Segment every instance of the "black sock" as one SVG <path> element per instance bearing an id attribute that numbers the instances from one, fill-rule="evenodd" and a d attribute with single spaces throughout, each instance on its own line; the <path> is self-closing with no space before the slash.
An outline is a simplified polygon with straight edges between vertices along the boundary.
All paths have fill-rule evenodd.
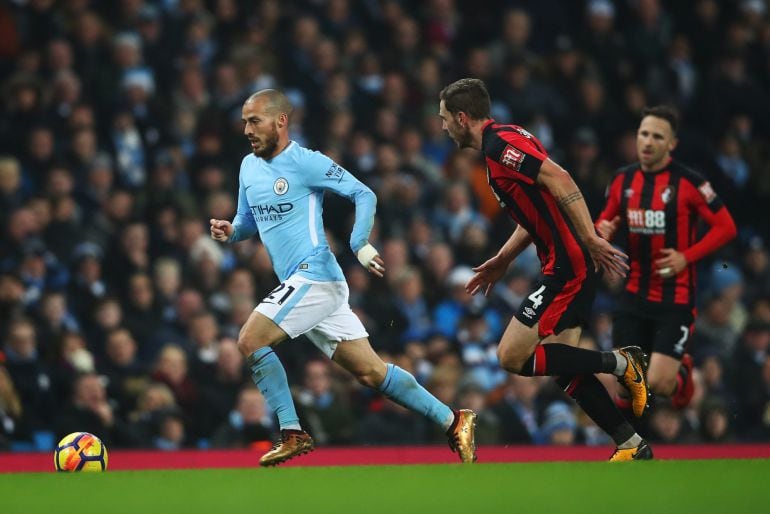
<path id="1" fill-rule="evenodd" d="M 540 344 L 536 347 L 535 351 L 524 364 L 519 374 L 526 376 L 559 376 L 563 375 L 568 376 L 581 375 L 597 373 L 613 373 L 617 364 L 617 358 L 613 352 L 604 352 L 584 349 L 564 344 L 553 343 L 551 344 Z"/>
<path id="2" fill-rule="evenodd" d="M 613 439 L 617 446 L 624 443 L 635 434 L 635 430 L 619 411 L 602 383 L 592 374 L 585 375 L 556 377 L 556 381 L 577 403 L 592 420 Z"/>

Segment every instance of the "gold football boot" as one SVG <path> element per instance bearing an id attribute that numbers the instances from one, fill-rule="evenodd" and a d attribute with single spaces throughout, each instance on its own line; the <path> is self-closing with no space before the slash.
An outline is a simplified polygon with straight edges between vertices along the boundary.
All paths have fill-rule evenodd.
<path id="1" fill-rule="evenodd" d="M 314 448 L 314 442 L 310 435 L 301 430 L 281 430 L 281 438 L 273 445 L 272 449 L 261 457 L 259 463 L 262 466 L 275 466 L 284 462 L 296 456 L 305 454 L 311 452 Z"/>
<path id="2" fill-rule="evenodd" d="M 463 463 L 472 463 L 477 461 L 475 439 L 475 428 L 477 415 L 472 410 L 462 409 L 455 412 L 455 418 L 452 424 L 446 433 L 449 439 L 449 445 L 453 452 L 458 453 Z"/>

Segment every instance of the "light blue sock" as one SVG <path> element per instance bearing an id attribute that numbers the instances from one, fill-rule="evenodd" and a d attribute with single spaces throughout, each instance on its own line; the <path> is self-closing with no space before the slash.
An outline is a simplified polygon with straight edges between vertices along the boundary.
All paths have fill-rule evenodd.
<path id="1" fill-rule="evenodd" d="M 420 385 L 411 374 L 392 364 L 387 364 L 387 371 L 386 376 L 379 390 L 389 398 L 400 405 L 425 416 L 442 426 L 445 430 L 449 428 L 454 419 L 454 414 L 450 408 L 441 402 Z"/>
<path id="2" fill-rule="evenodd" d="M 267 403 L 277 415 L 281 429 L 291 429 L 300 430 L 301 428 L 290 391 L 285 371 L 279 359 L 270 347 L 263 347 L 253 353 L 248 357 L 247 361 L 252 373 L 252 379 L 263 395 Z"/>

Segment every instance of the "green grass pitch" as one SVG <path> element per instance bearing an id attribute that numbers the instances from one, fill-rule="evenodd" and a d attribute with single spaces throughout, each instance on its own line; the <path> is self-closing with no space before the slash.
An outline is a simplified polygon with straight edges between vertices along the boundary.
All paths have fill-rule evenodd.
<path id="1" fill-rule="evenodd" d="M 324 513 L 396 514 L 419 513 L 557 513 L 575 512 L 625 514 L 638 513 L 749 513 L 770 512 L 770 460 L 715 460 L 711 461 L 658 461 L 619 464 L 597 463 L 553 463 L 387 466 L 151 471 L 115 471 L 99 474 L 34 473 L 0 474 L 0 511 L 4 514 L 67 513 L 79 514 L 160 513 L 253 513 L 257 514 Z"/>

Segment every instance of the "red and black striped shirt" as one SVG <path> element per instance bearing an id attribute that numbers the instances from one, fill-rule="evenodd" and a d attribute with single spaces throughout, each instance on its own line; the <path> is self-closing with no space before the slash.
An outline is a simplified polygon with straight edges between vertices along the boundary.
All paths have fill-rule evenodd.
<path id="1" fill-rule="evenodd" d="M 657 305 L 679 305 L 692 307 L 694 303 L 696 273 L 694 262 L 703 255 L 688 255 L 687 251 L 696 243 L 696 226 L 698 218 L 703 218 L 713 226 L 718 214 L 729 216 L 722 202 L 704 177 L 672 159 L 665 168 L 655 172 L 642 172 L 638 162 L 620 169 L 608 188 L 606 205 L 598 220 L 611 220 L 616 216 L 620 216 L 621 224 L 617 236 L 625 236 L 630 269 L 624 289 L 638 298 Z M 658 274 L 654 263 L 663 248 L 672 248 L 684 253 L 688 263 L 687 267 L 676 276 L 664 278 Z"/>
<path id="2" fill-rule="evenodd" d="M 592 264 L 590 255 L 580 240 L 572 223 L 561 211 L 556 200 L 550 192 L 537 184 L 536 179 L 543 162 L 549 155 L 537 138 L 519 126 L 499 124 L 490 119 L 482 126 L 482 150 L 486 161 L 488 181 L 498 201 L 511 217 L 529 233 L 535 243 L 544 275 L 557 275 L 567 280 L 585 277 Z"/>

